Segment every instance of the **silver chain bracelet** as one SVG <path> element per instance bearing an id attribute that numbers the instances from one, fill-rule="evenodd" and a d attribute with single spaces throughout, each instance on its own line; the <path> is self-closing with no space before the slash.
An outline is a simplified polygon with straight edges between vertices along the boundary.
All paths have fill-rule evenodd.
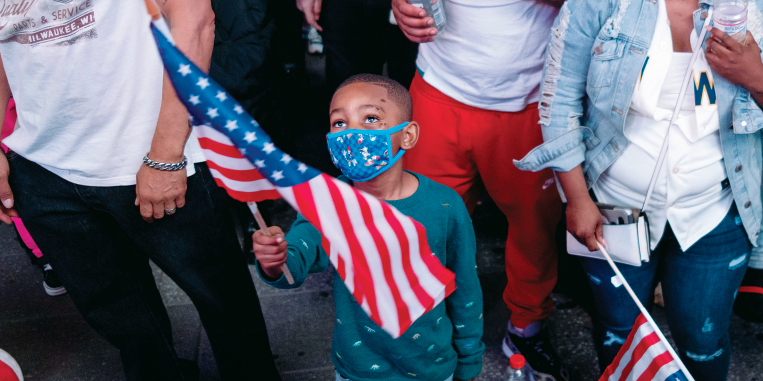
<path id="1" fill-rule="evenodd" d="M 187 159 L 184 155 L 182 161 L 177 163 L 166 163 L 154 161 L 148 158 L 148 152 L 143 159 L 144 164 L 152 168 L 163 171 L 175 171 L 180 170 L 185 168 L 187 164 Z"/>

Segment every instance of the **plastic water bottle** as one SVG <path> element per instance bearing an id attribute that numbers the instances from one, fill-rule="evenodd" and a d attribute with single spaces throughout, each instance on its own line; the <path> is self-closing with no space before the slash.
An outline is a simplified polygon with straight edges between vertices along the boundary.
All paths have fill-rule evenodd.
<path id="1" fill-rule="evenodd" d="M 747 37 L 746 33 L 747 29 L 747 20 L 748 0 L 715 0 L 713 16 L 714 26 L 732 37 L 740 43 L 746 43 Z"/>
<path id="2" fill-rule="evenodd" d="M 525 358 L 520 354 L 516 354 L 511 356 L 509 370 L 508 381 L 534 381 L 534 378 L 525 365 Z"/>
<path id="3" fill-rule="evenodd" d="M 432 17 L 434 21 L 434 27 L 438 30 L 438 34 L 442 32 L 446 25 L 446 16 L 445 14 L 443 0 L 407 0 L 408 3 L 416 7 L 424 9 L 427 17 Z"/>

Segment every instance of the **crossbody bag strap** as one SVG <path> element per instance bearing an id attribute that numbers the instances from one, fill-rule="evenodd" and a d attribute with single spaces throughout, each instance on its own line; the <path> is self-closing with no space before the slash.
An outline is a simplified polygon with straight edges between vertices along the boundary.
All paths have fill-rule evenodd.
<path id="1" fill-rule="evenodd" d="M 693 72 L 693 66 L 702 48 L 702 44 L 707 31 L 707 27 L 712 19 L 713 7 L 711 6 L 708 11 L 706 19 L 699 37 L 693 48 L 693 53 L 688 67 L 684 77 L 683 84 L 679 93 L 678 99 L 667 131 L 657 160 L 657 164 L 653 172 L 644 202 L 641 209 L 644 213 L 645 212 L 651 198 L 656 182 L 665 160 L 667 152 L 669 139 L 669 131 L 678 115 L 689 83 L 690 78 Z"/>

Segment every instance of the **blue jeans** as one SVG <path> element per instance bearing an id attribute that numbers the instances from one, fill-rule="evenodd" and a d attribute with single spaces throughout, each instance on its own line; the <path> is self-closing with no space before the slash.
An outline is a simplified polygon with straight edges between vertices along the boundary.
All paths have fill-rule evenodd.
<path id="1" fill-rule="evenodd" d="M 669 327 L 678 348 L 678 354 L 696 381 L 726 381 L 730 359 L 730 347 L 728 330 L 733 301 L 746 269 L 751 247 L 734 204 L 727 215 L 717 227 L 693 245 L 686 252 L 682 251 L 669 225 L 649 262 L 640 267 L 618 264 L 620 270 L 644 306 L 650 311 L 653 301 L 653 295 L 657 282 L 661 281 Z M 605 261 L 581 257 L 580 261 L 588 275 L 597 307 L 594 337 L 602 370 L 612 362 L 628 335 L 639 313 L 638 308 L 623 287 L 615 288 L 610 281 L 614 273 Z"/>
<path id="2" fill-rule="evenodd" d="M 260 304 L 231 220 L 230 206 L 223 191 L 216 186 L 205 164 L 196 164 L 196 174 L 188 178 L 185 206 L 172 215 L 150 223 L 143 221 L 135 204 L 135 186 L 95 187 L 72 184 L 13 152 L 7 155 L 11 170 L 9 181 L 15 197 L 16 207 L 27 228 L 49 260 L 84 319 L 102 336 L 120 350 L 127 380 L 183 380 L 173 345 L 170 321 L 155 283 L 149 263 L 150 258 L 188 294 L 196 307 L 209 338 L 222 379 L 230 380 L 278 380 Z"/>

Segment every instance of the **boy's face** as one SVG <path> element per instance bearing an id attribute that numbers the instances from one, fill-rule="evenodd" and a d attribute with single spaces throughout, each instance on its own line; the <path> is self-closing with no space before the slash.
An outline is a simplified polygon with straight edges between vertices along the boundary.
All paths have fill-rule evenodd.
<path id="1" fill-rule="evenodd" d="M 350 84 L 338 90 L 333 96 L 330 108 L 330 133 L 334 133 L 349 129 L 374 130 L 385 130 L 396 126 L 406 121 L 399 107 L 389 97 L 385 88 L 371 83 L 358 83 Z M 390 135 L 394 155 L 404 144 L 402 141 L 407 129 L 404 129 Z"/>

